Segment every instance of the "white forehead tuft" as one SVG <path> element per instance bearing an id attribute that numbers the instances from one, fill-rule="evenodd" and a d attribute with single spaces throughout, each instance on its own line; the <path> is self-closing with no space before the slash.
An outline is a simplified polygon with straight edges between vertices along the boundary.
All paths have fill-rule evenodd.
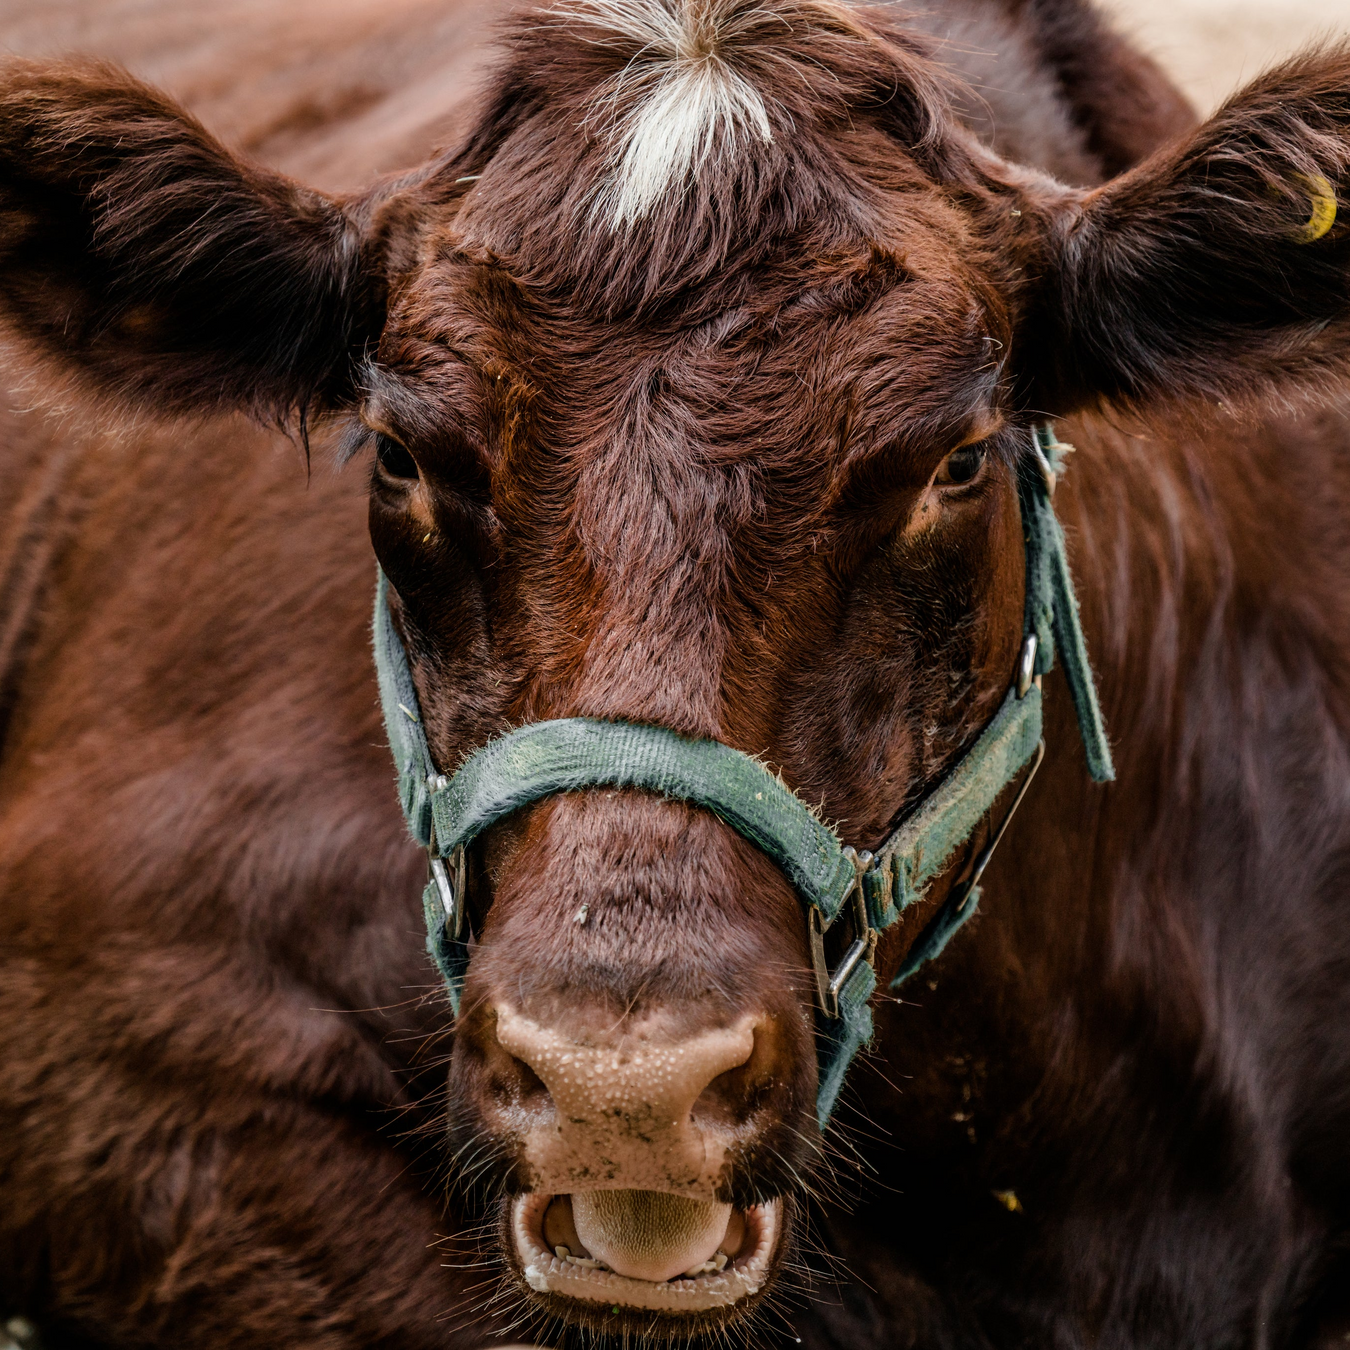
<path id="1" fill-rule="evenodd" d="M 610 85 L 602 102 L 627 108 L 616 123 L 611 155 L 613 170 L 600 202 L 616 228 L 644 217 L 668 190 L 702 171 L 711 157 L 732 153 L 748 137 L 769 143 L 773 134 L 763 96 L 732 64 L 729 50 L 765 26 L 766 12 L 741 0 L 581 0 L 554 9 L 557 15 L 638 43 L 638 51 Z"/>

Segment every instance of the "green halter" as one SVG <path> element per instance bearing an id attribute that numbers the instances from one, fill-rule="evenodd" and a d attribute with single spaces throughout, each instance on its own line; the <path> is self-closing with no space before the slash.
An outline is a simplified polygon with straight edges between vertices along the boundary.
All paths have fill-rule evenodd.
<path id="1" fill-rule="evenodd" d="M 1033 774 L 1043 752 L 1040 678 L 1059 653 L 1073 698 L 1090 774 L 1099 783 L 1115 776 L 1082 633 L 1061 530 L 1050 502 L 1064 449 L 1048 426 L 1040 426 L 1017 471 L 1027 561 L 1024 637 L 1016 678 L 996 715 L 956 765 L 874 854 L 848 848 L 783 782 L 752 757 L 716 741 L 690 740 L 664 728 L 576 717 L 533 724 L 499 737 L 465 759 L 451 778 L 437 772 L 425 735 L 407 657 L 389 616 L 386 578 L 379 574 L 374 619 L 374 646 L 384 718 L 398 773 L 400 799 L 412 834 L 428 851 L 431 875 L 423 895 L 429 950 L 445 980 L 456 1014 L 469 959 L 464 898 L 464 850 L 484 831 L 511 813 L 555 794 L 600 786 L 641 788 L 709 810 L 766 853 L 785 872 L 805 906 L 820 1009 L 818 1120 L 823 1129 L 835 1105 L 848 1065 L 874 1032 L 869 1000 L 876 983 L 872 962 L 878 933 L 922 897 L 929 883 L 943 873 L 1002 792 L 1030 762 Z M 1003 821 L 914 943 L 891 986 L 895 989 L 941 950 L 978 907 L 980 875 L 1030 780 L 1029 772 Z M 824 934 L 847 918 L 853 939 L 832 972 L 826 960 Z"/>

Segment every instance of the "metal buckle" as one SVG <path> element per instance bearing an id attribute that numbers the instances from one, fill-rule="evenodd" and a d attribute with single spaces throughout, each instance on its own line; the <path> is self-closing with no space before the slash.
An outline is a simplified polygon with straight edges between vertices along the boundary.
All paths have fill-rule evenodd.
<path id="1" fill-rule="evenodd" d="M 463 900 L 465 893 L 465 849 L 462 844 L 453 849 L 448 860 L 439 854 L 433 828 L 432 839 L 427 851 L 430 876 L 435 883 L 445 913 L 444 928 L 448 940 L 462 942 L 467 924 L 465 907 Z"/>
<path id="2" fill-rule="evenodd" d="M 437 841 L 433 815 L 431 822 L 427 855 L 430 878 L 435 884 L 445 913 L 444 930 L 448 940 L 463 942 L 467 924 L 466 908 L 463 902 L 465 895 L 465 848 L 462 844 L 453 849 L 448 859 L 441 855 Z M 449 778 L 432 770 L 425 779 L 427 792 L 432 796 L 447 787 Z"/>
<path id="3" fill-rule="evenodd" d="M 872 964 L 879 933 L 870 924 L 862 878 L 873 866 L 874 856 L 867 850 L 859 852 L 846 846 L 843 851 L 854 866 L 855 874 L 851 888 L 834 920 L 826 924 L 819 909 L 812 905 L 808 913 L 808 926 L 810 949 L 818 999 L 823 1013 L 832 1020 L 839 1017 L 839 998 L 843 988 L 860 963 Z M 829 972 L 824 945 L 825 934 L 847 911 L 850 900 L 857 937 L 840 961 L 833 974 Z"/>

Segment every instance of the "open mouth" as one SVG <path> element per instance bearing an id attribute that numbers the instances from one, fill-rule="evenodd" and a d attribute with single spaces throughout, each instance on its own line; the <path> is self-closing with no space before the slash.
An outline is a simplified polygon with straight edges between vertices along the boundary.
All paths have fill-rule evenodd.
<path id="1" fill-rule="evenodd" d="M 742 1209 L 645 1191 L 600 1191 L 569 1195 L 526 1193 L 512 1202 L 510 1231 L 523 1278 L 533 1291 L 619 1307 L 667 1313 L 697 1313 L 731 1306 L 756 1294 L 769 1280 L 781 1235 L 781 1202 L 775 1201 Z"/>

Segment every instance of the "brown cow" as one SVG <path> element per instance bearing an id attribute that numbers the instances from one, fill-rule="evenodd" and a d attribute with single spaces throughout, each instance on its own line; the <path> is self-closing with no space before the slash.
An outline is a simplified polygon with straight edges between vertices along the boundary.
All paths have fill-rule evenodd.
<path id="1" fill-rule="evenodd" d="M 25 364 L 5 418 L 0 670 L 0 1022 L 7 1034 L 0 1088 L 0 1298 L 62 1346 L 466 1346 L 505 1336 L 874 1346 L 1327 1347 L 1350 1326 L 1350 939 L 1344 890 L 1350 847 L 1350 422 L 1331 398 L 1350 370 L 1350 52 L 1329 48 L 1262 77 L 1199 130 L 1159 76 L 1074 0 L 968 0 L 920 20 L 818 0 L 569 0 L 514 21 L 487 95 L 457 148 L 351 196 L 308 189 L 230 153 L 173 103 L 106 65 L 12 63 L 0 83 L 0 314 Z M 1052 413 L 1080 449 L 1060 494 L 1120 777 L 1091 787 L 1061 677 L 1046 678 L 1048 757 L 991 870 L 979 916 L 898 998 L 877 998 L 878 1037 L 823 1138 L 814 1118 L 816 1018 L 803 912 L 784 874 L 710 812 L 634 790 L 558 795 L 506 819 L 468 855 L 474 944 L 455 1025 L 421 946 L 421 857 L 398 818 L 366 639 L 374 572 L 353 472 L 304 474 L 237 413 L 299 426 L 342 421 L 344 454 L 369 463 L 368 518 L 436 762 L 447 770 L 505 728 L 570 715 L 652 724 L 756 754 L 858 844 L 874 844 L 950 770 L 1004 697 L 1021 641 L 1024 555 L 1015 478 L 1033 423 Z M 876 951 L 883 988 L 954 879 L 956 868 Z M 342 100 L 315 107 L 313 145 L 343 146 Z M 75 412 L 63 428 L 22 411 L 34 392 Z M 1326 396 L 1318 414 L 1271 411 L 1311 392 Z M 1009 56 L 998 88 L 978 52 Z"/>

